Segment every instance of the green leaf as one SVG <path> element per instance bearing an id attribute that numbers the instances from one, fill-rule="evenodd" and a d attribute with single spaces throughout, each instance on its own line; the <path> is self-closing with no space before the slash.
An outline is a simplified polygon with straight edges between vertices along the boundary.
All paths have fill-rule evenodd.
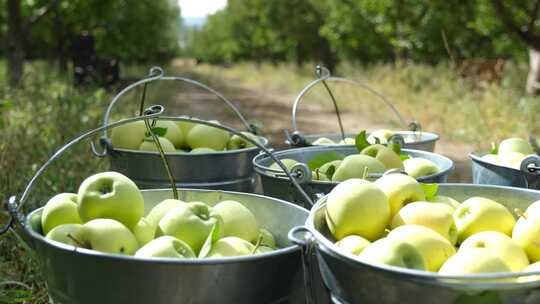
<path id="1" fill-rule="evenodd" d="M 358 151 L 360 152 L 365 148 L 371 145 L 370 144 L 367 140 L 366 133 L 365 129 L 356 136 L 355 140 L 355 144 Z"/>
<path id="2" fill-rule="evenodd" d="M 312 158 L 312 159 L 307 162 L 308 167 L 313 171 L 325 164 L 331 161 L 344 159 L 346 157 L 342 154 L 334 151 L 331 151 L 327 152 L 318 154 Z"/>
<path id="3" fill-rule="evenodd" d="M 432 183 L 420 183 L 420 185 L 422 188 L 425 194 L 426 198 L 426 200 L 429 200 L 436 196 L 438 189 L 438 184 Z"/>
<path id="4" fill-rule="evenodd" d="M 411 158 L 411 156 L 406 154 L 399 154 L 401 160 L 404 161 Z"/>
<path id="5" fill-rule="evenodd" d="M 218 239 L 219 235 L 219 231 L 218 227 L 217 222 L 214 222 L 214 223 L 211 230 L 204 243 L 200 250 L 198 258 L 203 258 L 207 257 L 211 250 L 213 245 L 214 241 Z"/>
<path id="6" fill-rule="evenodd" d="M 400 155 L 401 151 L 401 146 L 398 144 L 393 144 L 389 143 L 388 146 L 390 148 L 397 154 Z"/>
<path id="7" fill-rule="evenodd" d="M 334 165 L 330 165 L 326 171 L 325 173 L 326 177 L 330 180 L 332 180 L 332 178 L 336 170 L 336 166 Z"/>
<path id="8" fill-rule="evenodd" d="M 498 149 L 497 145 L 493 142 L 492 141 L 491 146 L 490 154 L 498 154 Z"/>

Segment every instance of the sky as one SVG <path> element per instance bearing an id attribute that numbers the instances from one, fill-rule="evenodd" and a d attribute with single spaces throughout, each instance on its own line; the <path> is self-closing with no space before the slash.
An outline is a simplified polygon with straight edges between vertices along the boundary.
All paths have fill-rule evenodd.
<path id="1" fill-rule="evenodd" d="M 216 11 L 226 6 L 227 0 L 178 0 L 179 5 L 181 9 L 181 13 L 183 18 L 189 18 L 204 17 L 215 12 Z"/>

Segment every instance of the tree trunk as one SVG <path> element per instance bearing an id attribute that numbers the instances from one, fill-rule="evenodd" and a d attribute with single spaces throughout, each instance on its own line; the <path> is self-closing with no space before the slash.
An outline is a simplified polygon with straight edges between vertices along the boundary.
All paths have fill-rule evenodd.
<path id="1" fill-rule="evenodd" d="M 527 79 L 526 90 L 529 95 L 538 95 L 540 92 L 540 50 L 530 47 L 529 50 L 529 71 Z"/>
<path id="2" fill-rule="evenodd" d="M 22 29 L 21 6 L 20 0 L 7 0 L 8 26 L 6 38 L 7 42 L 7 58 L 8 64 L 7 75 L 10 87 L 18 87 L 20 83 L 23 74 L 24 52 Z"/>
<path id="3" fill-rule="evenodd" d="M 67 37 L 64 23 L 59 11 L 57 9 L 54 13 L 54 23 L 56 35 L 56 52 L 58 64 L 59 71 L 63 73 L 67 72 L 68 68 L 68 55 L 67 48 L 66 44 L 68 40 Z"/>

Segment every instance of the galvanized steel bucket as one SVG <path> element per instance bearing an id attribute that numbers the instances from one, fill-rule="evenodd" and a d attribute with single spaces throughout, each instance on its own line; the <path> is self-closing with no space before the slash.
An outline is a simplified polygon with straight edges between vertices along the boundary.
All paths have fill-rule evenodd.
<path id="1" fill-rule="evenodd" d="M 252 166 L 252 160 L 259 152 L 259 147 L 249 147 L 242 149 L 227 151 L 219 151 L 208 153 L 171 153 L 167 154 L 174 178 L 178 187 L 187 188 L 214 189 L 247 192 L 253 192 L 256 186 L 255 173 Z M 169 187 L 168 177 L 164 167 L 162 166 L 159 154 L 154 152 L 120 149 L 113 147 L 107 133 L 104 132 L 100 142 L 104 151 L 100 152 L 93 148 L 96 157 L 109 157 L 111 170 L 120 172 L 131 178 L 141 189 Z M 165 76 L 161 68 L 154 67 L 150 71 L 149 76 L 126 87 L 113 98 L 104 115 L 104 125 L 108 125 L 112 110 L 122 96 L 141 86 L 145 88 L 147 84 L 159 81 L 172 81 L 188 83 L 205 90 L 214 95 L 231 109 L 241 121 L 248 131 L 256 132 L 256 128 L 248 123 L 242 114 L 230 101 L 217 91 L 199 82 L 187 78 L 175 76 Z M 259 137 L 265 146 L 268 142 L 266 138 Z"/>
<path id="2" fill-rule="evenodd" d="M 529 155 L 521 162 L 520 169 L 518 169 L 497 165 L 486 161 L 481 158 L 481 155 L 471 153 L 470 156 L 472 163 L 472 173 L 473 183 L 478 184 L 486 184 L 516 187 L 534 189 L 540 189 L 540 157 L 537 155 Z"/>
<path id="3" fill-rule="evenodd" d="M 331 76 L 329 71 L 323 67 L 317 66 L 317 71 L 318 78 L 307 85 L 297 96 L 293 104 L 292 111 L 292 131 L 286 131 L 286 142 L 291 148 L 311 146 L 313 142 L 319 138 L 324 137 L 328 138 L 337 143 L 341 140 L 350 137 L 355 138 L 356 134 L 344 132 L 338 105 L 331 90 L 327 84 L 328 81 L 345 83 L 350 84 L 365 90 L 374 95 L 389 108 L 395 115 L 403 127 L 408 127 L 409 130 L 396 131 L 393 136 L 395 141 L 400 142 L 404 148 L 421 150 L 430 152 L 434 151 L 436 142 L 439 138 L 438 134 L 427 132 L 423 132 L 419 123 L 414 121 L 408 124 L 403 117 L 390 101 L 387 97 L 368 86 L 357 81 L 345 78 Z M 318 84 L 323 84 L 333 103 L 341 133 L 311 134 L 304 134 L 298 130 L 297 121 L 297 112 L 299 104 L 303 97 Z"/>
<path id="4" fill-rule="evenodd" d="M 317 252 L 318 262 L 326 286 L 330 289 L 334 303 L 365 304 L 459 304 L 478 303 L 501 304 L 527 304 L 540 303 L 540 281 L 518 283 L 513 279 L 536 275 L 540 275 L 540 271 L 525 273 L 484 274 L 465 276 L 442 276 L 435 273 L 381 265 L 373 265 L 362 262 L 350 255 L 337 250 L 325 221 L 325 210 L 326 196 L 315 204 L 305 225 L 294 229 L 290 232 L 289 237 L 293 242 Z M 518 208 L 525 210 L 531 203 L 540 199 L 540 191 L 508 187 L 464 184 L 440 184 L 438 194 L 452 197 L 460 201 L 473 196 L 480 196 L 495 200 L 507 206 L 511 210 Z M 512 279 L 505 281 L 493 282 L 492 279 Z"/>
<path id="5" fill-rule="evenodd" d="M 267 154 L 261 153 L 253 159 L 254 168 L 260 178 L 264 194 L 273 197 L 296 203 L 302 206 L 306 206 L 307 202 L 302 193 L 299 193 L 291 184 L 282 171 L 270 169 L 274 161 Z M 332 146 L 316 146 L 284 150 L 272 153 L 274 156 L 280 159 L 292 159 L 305 164 L 316 155 L 325 152 L 334 151 L 346 155 L 358 154 L 356 147 L 350 146 L 334 145 Z M 421 157 L 432 161 L 441 169 L 440 173 L 418 178 L 418 181 L 429 183 L 445 183 L 453 167 L 453 161 L 446 157 L 439 154 L 424 151 L 405 149 L 401 149 L 402 153 L 415 157 Z M 322 196 L 330 192 L 338 183 L 335 182 L 312 180 L 311 171 L 305 166 L 297 166 L 291 170 L 294 175 L 303 177 L 297 179 L 304 191 L 315 201 Z M 381 175 L 373 174 L 369 177 L 376 178 Z M 301 172 L 295 172 L 300 168 Z"/>
<path id="6" fill-rule="evenodd" d="M 36 182 L 51 164 L 58 160 L 69 148 L 110 128 L 142 119 L 157 119 L 162 112 L 154 106 L 148 114 L 135 118 L 125 119 L 88 132 L 76 138 L 57 151 L 35 174 L 20 197 L 12 196 L 7 204 L 10 216 L 8 223 L 0 228 L 0 235 L 20 224 L 23 237 L 36 252 L 48 287 L 49 294 L 54 303 L 114 304 L 153 303 L 161 304 L 178 303 L 311 303 L 311 292 L 324 293 L 324 287 L 319 286 L 317 291 L 305 289 L 304 282 L 317 282 L 317 276 L 306 278 L 301 265 L 311 258 L 310 252 L 305 252 L 288 240 L 287 233 L 292 227 L 302 224 L 307 219 L 308 213 L 305 209 L 284 201 L 259 195 L 234 192 L 193 189 L 164 189 L 142 190 L 146 213 L 155 205 L 176 193 L 183 201 L 203 201 L 212 205 L 224 200 L 236 200 L 243 204 L 255 214 L 261 226 L 271 231 L 282 248 L 271 252 L 250 256 L 212 259 L 185 260 L 168 258 L 146 259 L 103 253 L 46 240 L 41 232 L 41 220 L 42 206 L 26 215 L 22 211 L 22 207 L 29 197 Z M 262 144 L 253 142 L 260 148 L 269 152 Z M 224 130 L 235 131 L 222 125 Z M 281 168 L 287 168 L 279 161 Z M 296 183 L 291 176 L 291 183 Z"/>

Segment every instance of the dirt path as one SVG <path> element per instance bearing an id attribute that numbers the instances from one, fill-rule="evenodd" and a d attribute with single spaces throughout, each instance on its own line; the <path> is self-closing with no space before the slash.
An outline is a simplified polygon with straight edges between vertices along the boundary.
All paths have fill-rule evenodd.
<path id="1" fill-rule="evenodd" d="M 275 91 L 270 88 L 251 88 L 238 83 L 233 78 L 217 82 L 211 80 L 206 76 L 192 69 L 188 71 L 189 76 L 211 86 L 226 96 L 241 112 L 247 120 L 261 125 L 263 133 L 270 141 L 271 146 L 279 149 L 286 148 L 284 129 L 291 130 L 291 108 L 296 95 Z M 186 86 L 182 92 L 176 94 L 174 104 L 175 112 L 183 113 L 206 119 L 215 119 L 238 128 L 243 127 L 232 111 L 226 109 L 224 105 L 217 103 L 217 99 L 210 93 L 192 86 Z M 297 120 L 299 128 L 303 133 L 337 132 L 339 128 L 332 108 L 316 104 L 302 103 Z M 471 174 L 468 153 L 474 150 L 472 146 L 447 141 L 443 138 L 436 144 L 436 152 L 453 159 L 455 167 L 448 181 L 453 182 L 470 182 Z M 382 124 L 375 124 L 365 120 L 358 120 L 356 113 L 344 113 L 342 117 L 344 125 L 355 130 L 384 128 Z"/>

